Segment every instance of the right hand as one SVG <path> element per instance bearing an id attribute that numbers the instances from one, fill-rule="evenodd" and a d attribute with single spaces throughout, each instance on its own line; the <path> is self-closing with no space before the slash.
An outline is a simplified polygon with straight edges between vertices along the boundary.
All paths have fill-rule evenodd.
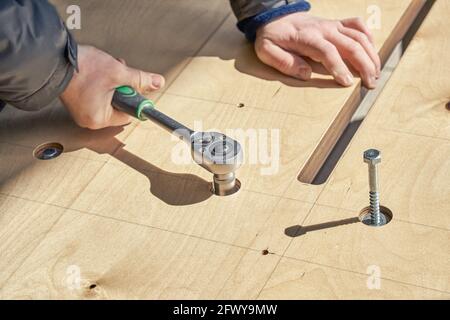
<path id="1" fill-rule="evenodd" d="M 62 94 L 60 98 L 77 124 L 82 127 L 94 130 L 114 126 L 120 126 L 125 125 L 131 122 L 130 116 L 115 109 L 111 106 L 112 99 L 116 88 L 120 86 L 127 85 L 131 86 L 142 94 L 157 90 L 163 87 L 165 83 L 163 76 L 127 67 L 123 61 L 119 61 L 108 54 L 93 47 L 87 46 L 79 46 L 78 53 L 78 59 L 79 73 L 75 72 L 68 86 Z"/>

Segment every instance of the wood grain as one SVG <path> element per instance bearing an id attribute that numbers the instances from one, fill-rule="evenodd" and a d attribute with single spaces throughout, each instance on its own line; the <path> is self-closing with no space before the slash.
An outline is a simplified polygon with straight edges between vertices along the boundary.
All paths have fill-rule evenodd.
<path id="1" fill-rule="evenodd" d="M 384 278 L 421 287 L 429 288 L 445 292 L 450 292 L 450 253 L 445 245 L 450 239 L 450 231 L 405 222 L 395 219 L 386 226 L 379 228 L 368 227 L 357 220 L 358 212 L 315 205 L 309 217 L 303 224 L 297 233 L 293 235 L 293 240 L 285 256 L 364 274 L 369 266 L 378 266 Z"/>
<path id="2" fill-rule="evenodd" d="M 0 296 L 15 299 L 189 299 L 214 298 L 226 283 L 229 276 L 247 253 L 247 249 L 234 247 L 183 235 L 93 216 L 67 211 L 62 218 L 20 269 L 0 291 Z M 266 279 L 272 269 L 259 268 L 260 278 Z"/>
<path id="3" fill-rule="evenodd" d="M 300 299 L 314 300 L 319 299 L 360 299 L 373 300 L 396 299 L 450 299 L 450 295 L 444 292 L 413 286 L 387 279 L 381 279 L 379 289 L 373 285 L 369 278 L 370 274 L 358 274 L 349 272 L 332 267 L 328 267 L 301 261 L 289 258 L 283 258 L 259 296 L 260 299 L 289 299 L 293 300 Z M 368 283 L 373 286 L 369 288 Z"/>
<path id="4" fill-rule="evenodd" d="M 450 217 L 444 213 L 450 210 L 450 186 L 448 179 L 450 168 L 450 144 L 446 133 L 450 116 L 444 105 L 450 96 L 450 78 L 448 73 L 449 63 L 436 62 L 437 57 L 445 56 L 450 42 L 445 32 L 448 22 L 444 14 L 450 11 L 450 5 L 444 1 L 435 4 L 416 37 L 411 44 L 397 69 L 352 143 L 346 154 L 340 162 L 317 203 L 358 210 L 364 206 L 365 178 L 363 173 L 365 169 L 360 158 L 363 151 L 370 147 L 376 147 L 382 150 L 384 159 L 380 166 L 382 202 L 394 210 L 398 219 L 446 229 L 450 229 Z M 430 61 L 428 68 L 423 68 L 423 61 Z M 420 69 L 420 77 L 412 77 Z"/>
<path id="5" fill-rule="evenodd" d="M 100 161 L 94 161 L 70 156 L 69 154 L 64 154 L 60 157 L 51 161 L 42 161 L 38 160 L 33 157 L 33 149 L 31 148 L 8 144 L 0 143 L 0 155 L 2 160 L 0 163 L 0 193 L 43 203 L 52 204 L 64 207 L 70 206 L 88 184 L 98 171 L 105 164 Z"/>
<path id="6" fill-rule="evenodd" d="M 370 122 L 369 126 L 380 130 L 395 131 L 416 135 L 450 140 L 450 113 L 446 108 L 446 104 L 450 102 L 450 65 L 447 58 L 450 47 L 450 41 L 445 30 L 448 25 L 448 19 L 444 13 L 449 11 L 449 2 L 439 1 L 432 9 L 430 16 L 416 34 L 414 40 L 408 48 L 389 84 L 380 96 L 378 104 L 383 104 L 383 107 L 374 108 L 370 117 Z M 442 11 L 441 15 L 438 10 Z"/>
<path id="7" fill-rule="evenodd" d="M 367 166 L 362 160 L 362 155 L 365 150 L 372 148 L 378 148 L 382 153 L 382 162 L 379 167 L 381 202 L 395 212 L 395 218 L 402 220 L 450 230 L 450 216 L 444 213 L 449 211 L 450 205 L 450 185 L 448 181 L 450 169 L 450 142 L 445 140 L 409 135 L 400 133 L 374 130 L 364 126 L 358 133 L 345 155 L 336 168 L 317 203 L 337 207 L 351 209 L 358 212 L 368 205 L 368 185 Z"/>
<path id="8" fill-rule="evenodd" d="M 448 27 L 449 2 L 437 1 L 383 92 L 354 138 L 303 225 L 304 233 L 301 227 L 285 254 L 291 257 L 337 268 L 362 273 L 370 265 L 378 266 L 384 277 L 394 281 L 437 290 L 447 294 L 449 290 L 450 271 L 448 244 L 450 237 L 449 203 L 450 187 L 448 180 L 450 169 L 450 145 L 445 135 L 447 127 L 443 120 L 449 117 L 444 102 L 448 99 L 450 92 L 448 73 L 440 71 L 449 69 L 447 61 L 434 64 L 433 57 L 446 57 L 449 40 L 445 31 Z M 382 228 L 368 228 L 359 223 L 338 223 L 356 217 L 361 210 L 368 205 L 367 165 L 362 162 L 362 153 L 369 148 L 381 149 L 383 159 L 380 165 L 380 194 L 382 204 L 393 211 L 393 220 Z M 430 68 L 422 69 L 423 61 L 430 61 Z M 421 77 L 410 78 L 422 68 Z M 426 129 L 428 123 L 430 130 Z"/>
<path id="9" fill-rule="evenodd" d="M 268 163 L 252 164 L 248 159 L 238 173 L 243 189 L 232 197 L 220 198 L 209 193 L 211 175 L 191 162 L 174 163 L 173 153 L 179 142 L 151 123 L 136 123 L 124 129 L 92 132 L 76 128 L 59 103 L 36 114 L 27 114 L 7 109 L 0 115 L 1 192 L 5 200 L 0 199 L 0 237 L 18 244 L 0 248 L 7 265 L 0 263 L 2 270 L 0 296 L 6 298 L 139 299 L 370 298 L 448 298 L 448 219 L 445 214 L 449 208 L 445 178 L 448 171 L 448 141 L 445 130 L 434 130 L 431 137 L 413 138 L 419 133 L 413 118 L 400 122 L 399 132 L 372 133 L 382 120 L 377 110 L 389 104 L 379 102 L 326 186 L 313 186 L 297 181 L 298 174 L 318 146 L 327 146 L 319 154 L 326 155 L 358 101 L 360 82 L 347 89 L 337 87 L 328 76 L 317 72 L 311 82 L 300 82 L 286 78 L 257 62 L 251 47 L 236 30 L 226 2 L 217 0 L 208 5 L 192 0 L 179 5 L 171 1 L 133 1 L 130 7 L 122 1 L 110 1 L 107 9 L 98 3 L 80 1 L 82 12 L 86 13 L 83 29 L 74 33 L 80 41 L 94 44 L 128 60 L 131 65 L 164 73 L 170 79 L 167 91 L 155 96 L 160 110 L 193 128 L 201 120 L 203 129 L 224 131 L 228 129 L 280 131 L 280 167 L 276 174 L 265 176 L 260 173 Z M 382 28 L 375 32 L 376 44 L 384 55 L 412 20 L 424 1 L 348 0 L 338 3 L 313 0 L 313 14 L 336 18 L 356 15 L 365 17 L 368 4 L 378 4 L 382 10 Z M 381 177 L 387 203 L 394 211 L 394 221 L 384 229 L 369 229 L 356 221 L 357 214 L 366 204 L 366 172 L 361 160 L 361 148 L 378 145 L 390 161 Z M 30 155 L 35 145 L 48 141 L 62 141 L 68 152 L 52 162 L 38 162 Z M 379 265 L 382 273 L 382 290 L 368 291 L 366 268 L 370 264 Z M 446 96 L 445 76 L 443 72 L 432 100 L 443 102 Z M 434 10 L 427 24 L 445 26 L 445 20 L 432 17 L 448 10 L 445 6 Z M 398 156 L 410 153 L 418 146 L 421 151 L 411 164 Z M 73 288 L 73 267 L 80 271 L 80 288 Z M 428 27 L 424 26 L 416 43 L 429 41 Z M 432 50 L 410 49 L 417 61 Z M 426 115 L 416 117 L 424 126 L 435 121 Z M 68 1 L 55 1 L 63 14 Z M 443 32 L 432 36 L 433 46 L 444 36 Z M 252 146 L 243 138 L 247 158 Z M 436 113 L 436 129 L 443 121 L 440 113 Z M 395 76 L 394 83 L 402 89 L 401 76 Z M 400 120 L 406 110 L 396 106 Z M 132 43 L 128 30 L 137 36 Z M 406 62 L 405 70 L 417 66 Z M 142 20 L 149 21 L 142 30 Z"/>
<path id="10" fill-rule="evenodd" d="M 46 234 L 58 220 L 62 215 L 64 209 L 11 197 L 0 195 L 0 288 L 34 250 L 44 238 Z"/>

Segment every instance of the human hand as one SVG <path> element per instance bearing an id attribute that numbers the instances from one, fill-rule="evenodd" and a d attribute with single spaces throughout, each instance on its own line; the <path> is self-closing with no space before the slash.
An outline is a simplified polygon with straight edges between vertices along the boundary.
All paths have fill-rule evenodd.
<path id="1" fill-rule="evenodd" d="M 342 20 L 329 20 L 311 16 L 306 13 L 300 12 L 284 16 L 261 27 L 257 31 L 255 46 L 256 52 L 261 61 L 285 74 L 305 81 L 311 78 L 312 67 L 301 57 L 307 57 L 322 64 L 341 86 L 351 86 L 353 82 L 353 77 L 344 61 L 348 62 L 360 75 L 365 86 L 371 89 L 375 88 L 381 71 L 381 62 L 374 45 L 373 38 L 369 30 L 362 20 L 358 18 L 353 18 Z"/>
<path id="2" fill-rule="evenodd" d="M 111 105 L 112 99 L 116 88 L 120 86 L 127 85 L 131 86 L 143 94 L 160 89 L 164 86 L 165 80 L 161 75 L 154 74 L 127 67 L 124 61 L 119 61 L 106 53 L 90 46 L 79 46 L 78 53 L 78 59 L 79 73 L 75 72 L 73 77 L 67 88 L 62 94 L 60 98 L 77 124 L 82 127 L 94 130 L 112 126 L 119 126 L 127 124 L 131 121 L 130 116 L 115 109 Z"/>

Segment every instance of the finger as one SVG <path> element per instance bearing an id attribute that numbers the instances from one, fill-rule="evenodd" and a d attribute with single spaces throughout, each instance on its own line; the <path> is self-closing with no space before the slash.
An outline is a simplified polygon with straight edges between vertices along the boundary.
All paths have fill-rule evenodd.
<path id="1" fill-rule="evenodd" d="M 261 44 L 257 43 L 256 46 L 256 51 L 258 56 L 262 62 L 272 67 L 289 76 L 300 79 L 306 81 L 311 78 L 312 68 L 305 60 L 298 56 L 285 50 L 272 42 L 271 40 L 263 39 Z"/>
<path id="2" fill-rule="evenodd" d="M 353 84 L 353 77 L 351 73 L 341 57 L 336 47 L 330 42 L 324 39 L 320 38 L 316 38 L 309 42 L 308 46 L 298 49 L 306 53 L 306 55 L 314 60 L 323 64 L 323 65 L 334 78 L 336 82 L 343 86 L 348 87 Z"/>
<path id="3" fill-rule="evenodd" d="M 365 85 L 369 88 L 375 88 L 376 84 L 376 77 L 377 73 L 375 64 L 374 63 L 364 49 L 359 43 L 337 31 L 330 35 L 328 40 L 332 42 L 336 47 L 340 54 L 345 59 L 357 70 L 361 77 Z"/>
<path id="4" fill-rule="evenodd" d="M 354 29 L 359 31 L 365 34 L 368 38 L 371 43 L 374 44 L 374 39 L 371 31 L 370 30 L 361 18 L 357 17 L 355 18 L 350 18 L 342 20 L 341 21 L 341 22 L 345 27 Z"/>
<path id="5" fill-rule="evenodd" d="M 124 67 L 122 73 L 120 77 L 122 84 L 120 85 L 130 85 L 138 91 L 144 93 L 154 91 L 164 87 L 165 83 L 165 79 L 162 75 L 150 73 L 128 67 Z"/>
<path id="6" fill-rule="evenodd" d="M 365 34 L 361 32 L 354 29 L 344 27 L 339 30 L 341 33 L 350 38 L 351 38 L 361 44 L 364 49 L 371 59 L 375 65 L 377 70 L 377 77 L 379 77 L 381 72 L 381 61 L 379 56 L 374 46 L 369 40 Z"/>

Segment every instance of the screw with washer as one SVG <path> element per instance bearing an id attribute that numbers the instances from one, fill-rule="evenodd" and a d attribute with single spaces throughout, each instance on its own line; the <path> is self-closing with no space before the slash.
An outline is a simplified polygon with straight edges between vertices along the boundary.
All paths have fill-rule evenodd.
<path id="1" fill-rule="evenodd" d="M 370 215 L 371 225 L 376 226 L 381 226 L 383 223 L 382 219 L 383 219 L 382 215 L 380 211 L 379 187 L 378 182 L 378 173 L 377 166 L 381 161 L 381 154 L 379 150 L 371 149 L 364 152 L 364 162 L 368 164 L 369 172 L 370 199 Z"/>

